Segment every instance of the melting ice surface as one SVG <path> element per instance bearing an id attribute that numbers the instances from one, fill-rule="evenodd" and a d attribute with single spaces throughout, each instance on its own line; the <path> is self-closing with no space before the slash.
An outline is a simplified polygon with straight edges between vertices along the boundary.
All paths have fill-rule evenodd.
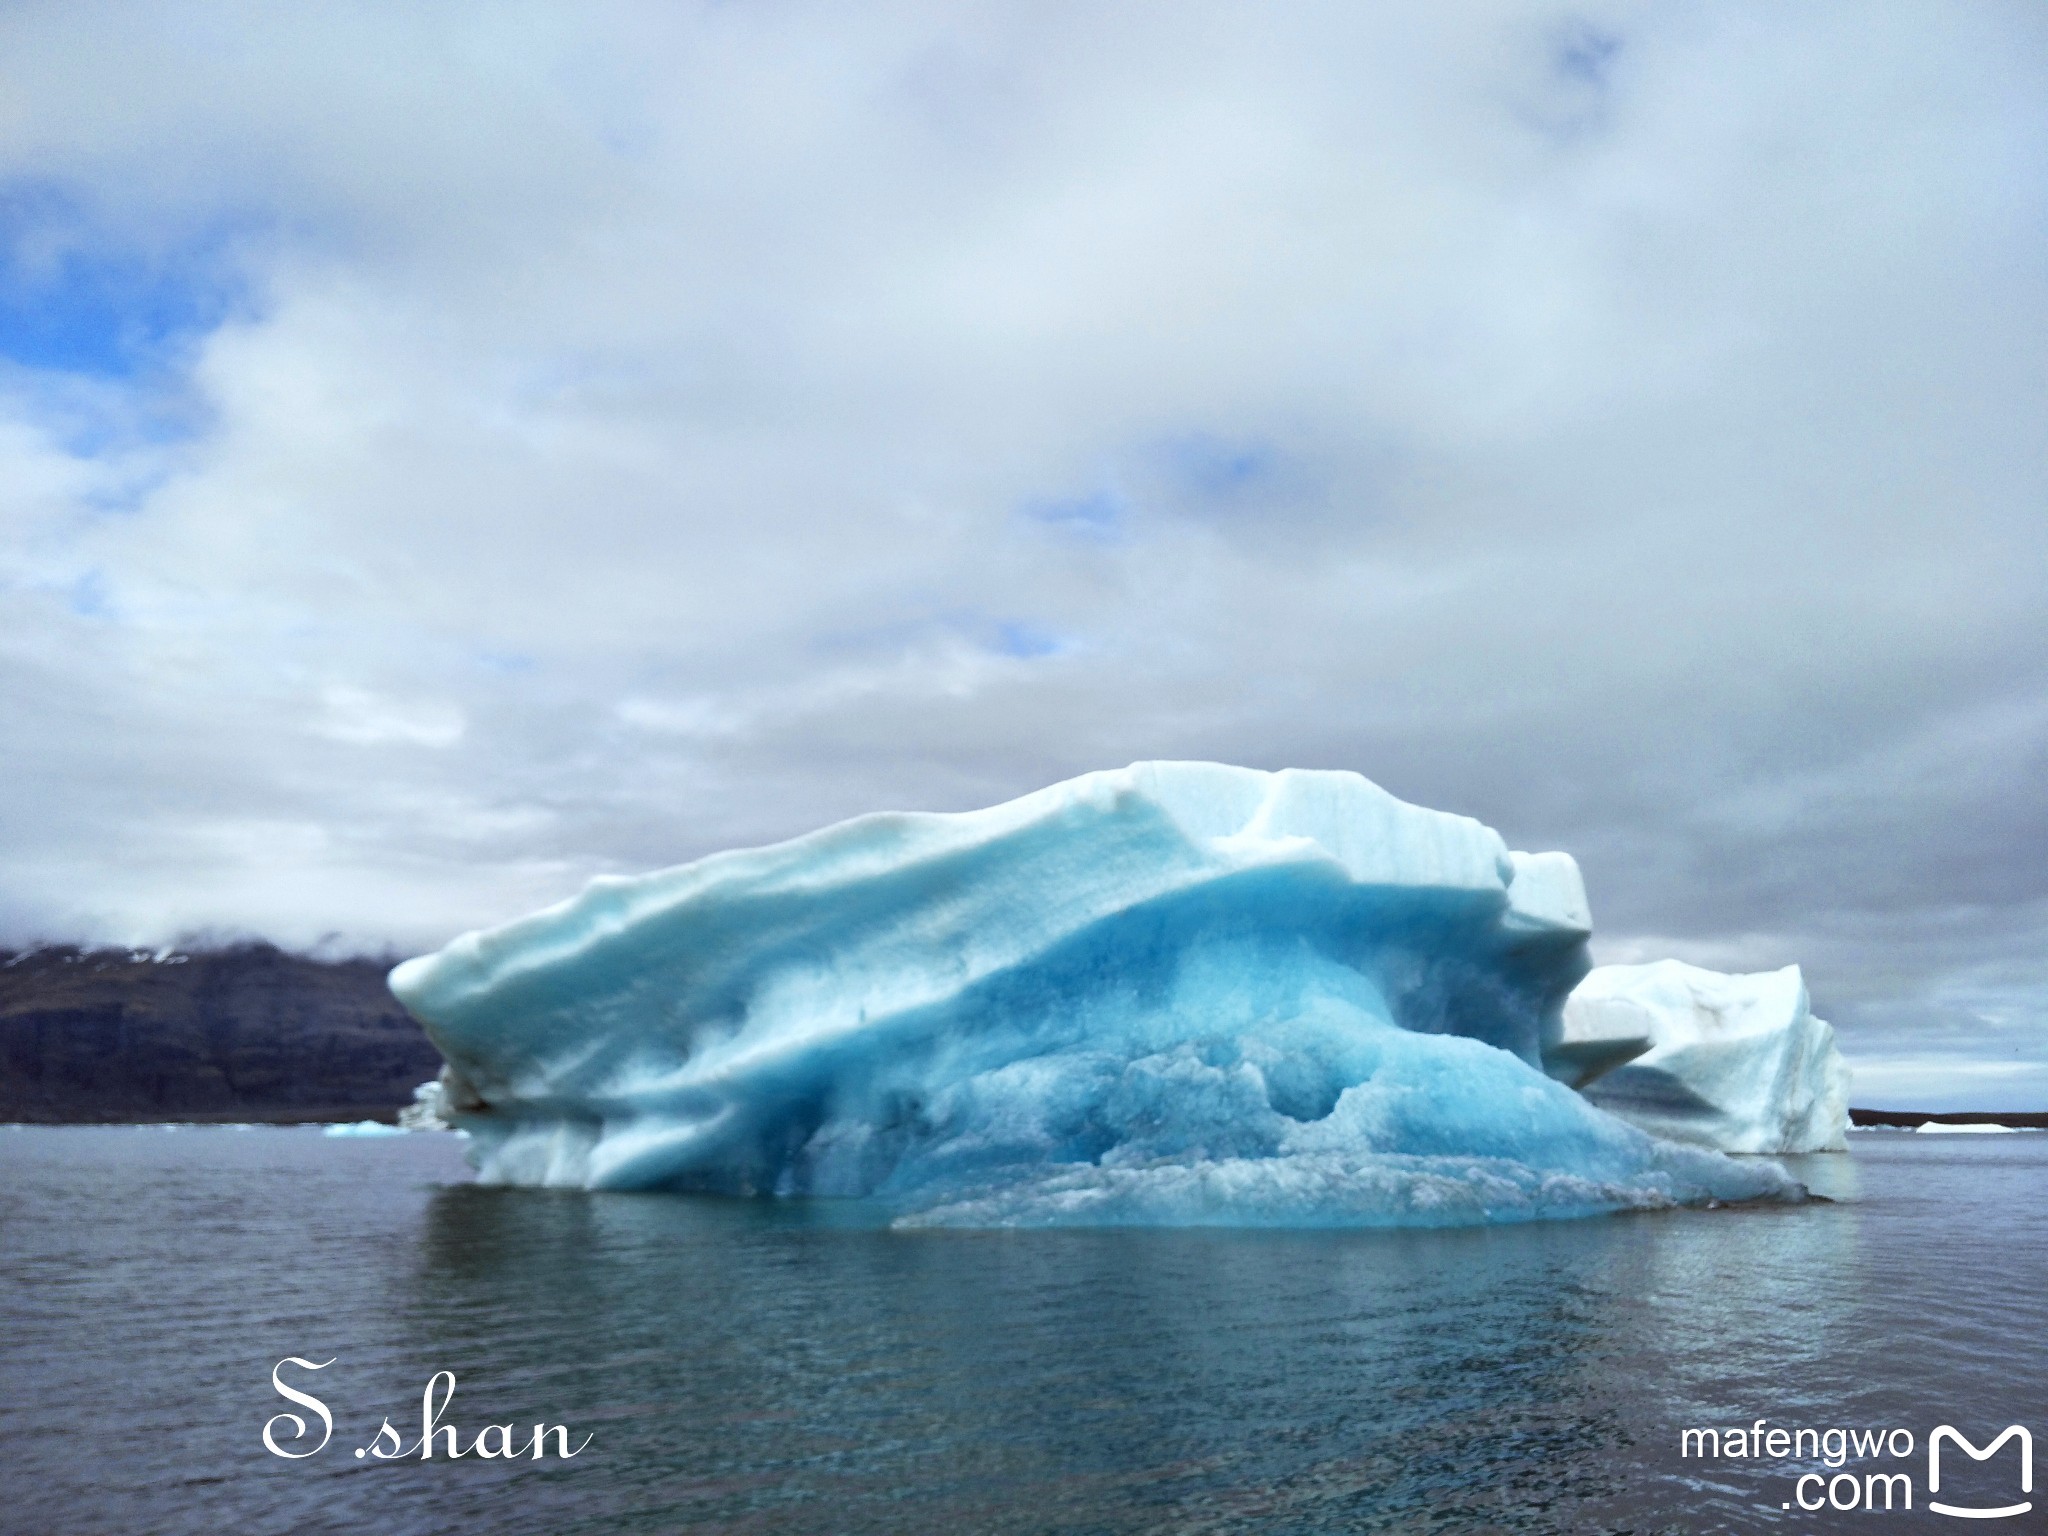
<path id="1" fill-rule="evenodd" d="M 1481 823 L 1408 805 L 1355 774 L 1154 762 L 1081 777 L 978 813 L 868 815 L 792 841 L 632 878 L 602 878 L 570 901 L 398 966 L 390 984 L 446 1056 L 439 1111 L 465 1131 L 484 1180 L 521 1184 L 860 1198 L 905 1224 L 1432 1225 L 1525 1219 L 1802 1192 L 1775 1167 L 1661 1142 L 1596 1108 L 1541 1069 L 1567 994 L 1586 972 L 1589 922 L 1578 869 L 1565 854 L 1514 854 Z"/>

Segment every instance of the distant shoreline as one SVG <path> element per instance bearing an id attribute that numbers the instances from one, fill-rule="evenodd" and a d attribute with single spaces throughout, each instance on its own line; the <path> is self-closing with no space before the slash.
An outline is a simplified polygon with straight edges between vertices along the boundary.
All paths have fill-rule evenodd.
<path id="1" fill-rule="evenodd" d="M 164 953 L 53 947 L 0 955 L 0 1122 L 37 1124 L 322 1123 L 393 1120 L 418 1085 L 441 1070 L 441 1055 L 386 989 L 384 960 L 323 961 L 252 943 L 222 950 Z"/>
<path id="2" fill-rule="evenodd" d="M 2048 1112 L 2016 1112 L 1976 1111 L 1939 1113 L 1851 1108 L 1850 1113 L 1852 1124 L 1861 1127 L 1882 1127 L 1914 1129 L 1925 1123 L 1952 1125 L 1999 1125 L 2020 1129 L 2048 1129 Z"/>

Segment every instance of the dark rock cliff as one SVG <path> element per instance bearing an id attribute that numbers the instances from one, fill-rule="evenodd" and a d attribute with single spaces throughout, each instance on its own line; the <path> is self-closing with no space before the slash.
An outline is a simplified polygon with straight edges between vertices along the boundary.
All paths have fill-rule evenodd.
<path id="1" fill-rule="evenodd" d="M 126 951 L 50 947 L 0 955 L 0 1122 L 389 1119 L 440 1066 L 439 1054 L 384 987 L 389 961 L 322 962 L 260 944 L 160 957 Z"/>

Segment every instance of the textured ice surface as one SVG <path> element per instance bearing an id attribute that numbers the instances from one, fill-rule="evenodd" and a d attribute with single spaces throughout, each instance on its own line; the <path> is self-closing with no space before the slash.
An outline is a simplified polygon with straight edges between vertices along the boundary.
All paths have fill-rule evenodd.
<path id="1" fill-rule="evenodd" d="M 524 1184 L 862 1197 L 907 1222 L 982 1225 L 1073 1223 L 1354 1225 L 1466 1223 L 1797 1192 L 1780 1172 L 1662 1143 L 1600 1111 L 1540 1069 L 1565 997 L 1584 974 L 1588 915 L 1576 865 L 1563 854 L 1515 854 L 1478 822 L 1407 805 L 1357 775 L 1161 762 L 1087 775 L 979 813 L 869 815 L 781 845 L 720 855 L 638 878 L 601 878 L 575 899 L 399 966 L 391 985 L 447 1057 L 440 1111 L 470 1134 L 482 1178 Z"/>
<path id="2" fill-rule="evenodd" d="M 1813 1016 L 1799 967 L 1748 975 L 1726 975 L 1672 960 L 1643 965 L 1600 967 L 1581 983 L 1565 1007 L 1565 1047 L 1596 1040 L 1633 1041 L 1650 1049 L 1586 1086 L 1587 1097 L 1658 1136 L 1734 1152 L 1785 1154 L 1846 1148 L 1848 1073 L 1829 1025 Z"/>

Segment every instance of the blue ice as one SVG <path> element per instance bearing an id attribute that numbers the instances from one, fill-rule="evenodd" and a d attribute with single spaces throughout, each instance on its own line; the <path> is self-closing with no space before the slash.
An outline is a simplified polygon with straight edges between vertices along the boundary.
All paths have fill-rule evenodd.
<path id="1" fill-rule="evenodd" d="M 1601 1111 L 1542 1069 L 1567 994 L 1586 973 L 1590 921 L 1577 868 L 1565 854 L 1516 854 L 1480 822 L 1407 804 L 1354 773 L 1148 762 L 1086 775 L 980 812 L 867 815 L 797 839 L 631 878 L 600 878 L 574 899 L 398 966 L 390 984 L 446 1056 L 438 1110 L 464 1131 L 482 1179 L 513 1184 L 864 1199 L 902 1225 L 1441 1225 L 1800 1194 L 1777 1167 L 1666 1144 Z"/>

